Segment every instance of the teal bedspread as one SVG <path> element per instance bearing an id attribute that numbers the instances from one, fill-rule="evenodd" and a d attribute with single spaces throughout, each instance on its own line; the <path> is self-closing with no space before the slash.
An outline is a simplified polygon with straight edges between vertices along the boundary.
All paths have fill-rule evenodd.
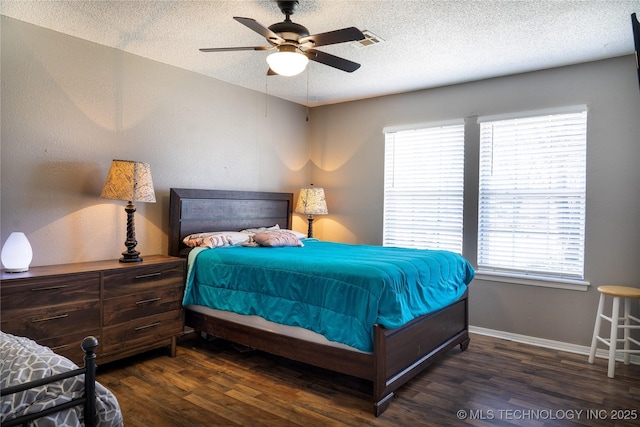
<path id="1" fill-rule="evenodd" d="M 192 251 L 183 305 L 196 304 L 247 315 L 256 315 L 277 323 L 306 328 L 324 335 L 328 340 L 340 342 L 364 351 L 373 351 L 373 325 L 377 323 L 387 328 L 396 328 L 417 317 L 440 309 L 454 302 L 463 295 L 474 274 L 472 266 L 460 255 L 449 252 L 335 243 L 306 239 L 303 247 L 229 247 Z"/>

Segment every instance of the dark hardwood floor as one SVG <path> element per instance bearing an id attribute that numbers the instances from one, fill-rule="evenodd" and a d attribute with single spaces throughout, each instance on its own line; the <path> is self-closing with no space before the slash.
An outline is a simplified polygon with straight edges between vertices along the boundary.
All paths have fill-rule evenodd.
<path id="1" fill-rule="evenodd" d="M 586 356 L 561 352 L 474 334 L 468 349 L 462 353 L 458 347 L 399 390 L 389 409 L 378 418 L 373 416 L 369 398 L 370 386 L 368 382 L 254 351 L 242 352 L 222 340 L 206 341 L 191 333 L 180 339 L 176 358 L 168 357 L 166 351 L 159 350 L 98 367 L 98 380 L 116 394 L 121 406 L 126 426 L 304 426 L 448 426 L 465 424 L 480 426 L 640 426 L 640 366 L 617 364 L 615 380 L 606 377 L 606 359 L 597 359 L 595 365 L 588 365 Z"/>

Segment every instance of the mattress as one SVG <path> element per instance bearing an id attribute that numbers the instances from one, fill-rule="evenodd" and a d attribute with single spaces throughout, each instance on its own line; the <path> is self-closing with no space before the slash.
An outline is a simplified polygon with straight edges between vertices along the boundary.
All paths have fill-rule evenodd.
<path id="1" fill-rule="evenodd" d="M 334 341 L 329 341 L 326 337 L 311 330 L 295 326 L 291 326 L 273 322 L 256 315 L 244 315 L 228 311 L 220 310 L 207 307 L 200 305 L 189 305 L 184 308 L 199 313 L 206 316 L 248 326 L 252 328 L 305 341 L 349 351 L 371 354 L 373 352 L 364 352 L 348 345 Z"/>

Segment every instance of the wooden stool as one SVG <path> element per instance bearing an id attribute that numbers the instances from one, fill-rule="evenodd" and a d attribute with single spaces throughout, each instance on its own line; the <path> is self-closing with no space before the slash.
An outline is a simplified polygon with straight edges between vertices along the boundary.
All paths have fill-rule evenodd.
<path id="1" fill-rule="evenodd" d="M 640 320 L 630 314 L 631 298 L 640 299 L 640 288 L 636 288 L 624 286 L 600 286 L 596 289 L 601 293 L 600 296 L 590 352 L 588 361 L 592 364 L 594 363 L 598 340 L 609 347 L 608 368 L 608 378 L 614 378 L 615 362 L 616 352 L 620 352 L 624 354 L 624 362 L 627 366 L 630 361 L 630 354 L 635 353 L 640 354 L 640 349 L 630 350 L 630 342 L 640 347 L 640 342 L 630 337 L 630 329 L 640 329 Z M 599 336 L 601 323 L 602 318 L 611 323 L 609 340 Z M 608 318 L 603 312 L 606 295 L 613 296 L 612 315 Z M 624 299 L 624 317 L 619 317 L 620 303 L 620 298 Z M 624 329 L 622 340 L 618 338 L 617 329 Z M 624 343 L 623 349 L 618 350 L 616 345 L 620 342 Z M 619 324 L 619 320 L 623 320 L 623 325 Z M 637 325 L 632 325 L 630 321 L 634 321 Z"/>

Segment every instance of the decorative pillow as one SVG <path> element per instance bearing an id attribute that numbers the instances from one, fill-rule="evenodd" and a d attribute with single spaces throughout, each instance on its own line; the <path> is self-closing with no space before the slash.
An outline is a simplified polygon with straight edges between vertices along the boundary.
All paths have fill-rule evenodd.
<path id="1" fill-rule="evenodd" d="M 307 239 L 307 234 L 292 230 L 288 229 L 281 229 L 277 223 L 275 226 L 269 227 L 254 228 L 242 230 L 243 233 L 256 234 L 261 233 L 267 231 L 274 231 L 276 230 L 287 231 L 293 234 L 300 239 Z"/>
<path id="2" fill-rule="evenodd" d="M 198 233 L 187 236 L 182 240 L 184 244 L 190 247 L 207 247 L 211 248 L 229 246 L 241 245 L 247 243 L 251 240 L 251 236 L 245 233 L 234 231 L 222 231 L 218 232 L 214 232 Z"/>
<path id="3" fill-rule="evenodd" d="M 242 230 L 243 233 L 254 234 L 261 233 L 267 231 L 278 230 L 280 229 L 279 224 L 276 224 L 276 225 L 269 227 L 251 228 Z"/>
<path id="4" fill-rule="evenodd" d="M 241 245 L 250 241 L 251 240 L 251 236 L 247 236 L 247 235 L 248 234 L 237 231 L 229 232 L 231 231 L 227 231 L 223 233 L 226 236 L 230 239 L 232 247 L 233 246 Z"/>
<path id="5" fill-rule="evenodd" d="M 304 245 L 297 236 L 289 231 L 283 230 L 273 230 L 255 234 L 253 237 L 254 241 L 261 246 L 272 247 L 294 246 L 301 247 Z"/>
<path id="6" fill-rule="evenodd" d="M 293 234 L 299 239 L 305 239 L 308 237 L 306 233 L 299 232 L 294 230 L 284 229 L 280 229 L 283 231 L 287 231 Z"/>

